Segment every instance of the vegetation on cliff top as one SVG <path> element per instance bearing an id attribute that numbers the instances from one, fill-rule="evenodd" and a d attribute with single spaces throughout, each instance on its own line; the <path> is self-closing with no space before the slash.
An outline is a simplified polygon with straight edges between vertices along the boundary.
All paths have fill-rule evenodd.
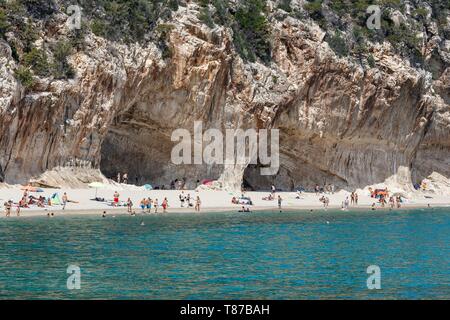
<path id="1" fill-rule="evenodd" d="M 360 60 L 364 58 L 369 66 L 374 66 L 375 62 L 368 49 L 371 42 L 390 42 L 397 52 L 417 64 L 423 64 L 423 41 L 417 34 L 436 32 L 429 28 L 431 22 L 435 23 L 440 36 L 447 39 L 450 37 L 450 27 L 448 21 L 450 2 L 437 0 L 423 1 L 385 0 L 306 0 L 302 7 L 290 0 L 242 0 L 238 1 L 222 0 L 195 0 L 199 6 L 198 19 L 210 28 L 222 26 L 231 30 L 236 51 L 245 61 L 270 63 L 274 19 L 282 20 L 289 16 L 302 20 L 314 20 L 326 33 L 325 39 L 338 56 L 353 56 Z M 81 30 L 73 30 L 69 34 L 57 39 L 52 39 L 58 14 L 66 11 L 67 7 L 73 4 L 73 0 L 0 0 L 0 39 L 6 40 L 11 48 L 13 56 L 22 68 L 17 73 L 24 75 L 20 79 L 28 79 L 30 75 L 60 79 L 72 78 L 75 72 L 68 62 L 70 54 L 78 50 L 84 50 L 84 37 L 89 30 L 98 36 L 114 41 L 126 43 L 139 42 L 154 42 L 161 50 L 163 58 L 170 58 L 172 51 L 168 44 L 169 28 L 173 12 L 186 5 L 185 0 L 77 0 L 76 3 L 83 9 Z M 369 15 L 366 11 L 368 6 L 378 4 L 382 10 L 381 29 L 371 30 L 365 26 Z M 393 14 L 400 19 L 400 23 L 393 20 Z M 51 41 L 41 41 L 45 37 Z"/>
<path id="2" fill-rule="evenodd" d="M 389 42 L 398 53 L 415 64 L 423 64 L 423 42 L 419 35 L 423 32 L 430 32 L 429 27 L 430 22 L 436 22 L 439 34 L 443 38 L 449 38 L 450 26 L 447 19 L 450 13 L 450 2 L 438 0 L 424 1 L 380 0 L 311 0 L 305 3 L 304 7 L 309 17 L 317 22 L 327 33 L 326 40 L 338 55 L 352 55 L 359 56 L 368 54 L 367 48 L 368 42 Z M 366 24 L 371 13 L 367 13 L 367 8 L 372 5 L 378 5 L 381 10 L 381 29 L 369 29 Z M 288 10 L 290 15 L 297 17 L 303 17 L 302 13 L 296 9 Z M 339 39 L 339 35 L 345 33 L 346 37 Z M 283 0 L 289 3 L 291 0 Z"/>
<path id="3" fill-rule="evenodd" d="M 229 1 L 219 0 L 199 0 L 201 8 L 200 10 L 199 19 L 207 25 L 212 28 L 215 24 L 227 27 L 233 30 L 233 40 L 236 49 L 243 59 L 253 62 L 259 59 L 265 63 L 269 62 L 271 57 L 270 30 L 270 26 L 268 20 L 268 12 L 265 0 L 244 0 L 235 8 L 231 8 Z"/>

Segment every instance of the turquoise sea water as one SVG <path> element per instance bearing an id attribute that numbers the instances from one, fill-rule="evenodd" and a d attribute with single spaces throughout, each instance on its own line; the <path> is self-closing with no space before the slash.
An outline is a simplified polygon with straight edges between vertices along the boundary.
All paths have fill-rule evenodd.
<path id="1" fill-rule="evenodd" d="M 0 298 L 29 299 L 55 298 L 60 299 L 255 299 L 407 299 L 450 298 L 450 209 L 417 209 L 397 212 L 366 211 L 354 212 L 331 211 L 299 212 L 279 212 L 175 214 L 140 217 L 121 216 L 102 218 L 98 216 L 45 217 L 0 219 Z M 378 265 L 381 269 L 381 290 L 369 290 L 365 282 L 369 276 L 366 272 L 368 265 Z M 81 290 L 67 290 L 67 267 L 72 264 L 81 268 Z"/>

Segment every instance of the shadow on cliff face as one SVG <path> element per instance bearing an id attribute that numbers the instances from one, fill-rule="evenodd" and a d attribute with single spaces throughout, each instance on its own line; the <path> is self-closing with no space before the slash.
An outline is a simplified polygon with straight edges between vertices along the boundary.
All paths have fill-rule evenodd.
<path id="1" fill-rule="evenodd" d="M 176 165 L 172 163 L 171 156 L 172 148 L 177 143 L 171 141 L 172 128 L 163 128 L 158 124 L 150 122 L 147 118 L 145 122 L 139 122 L 134 118 L 122 118 L 117 120 L 110 128 L 101 146 L 101 153 L 100 170 L 107 177 L 116 180 L 117 174 L 127 173 L 129 178 L 128 183 L 137 185 L 150 184 L 154 186 L 169 188 L 171 181 L 176 179 L 180 180 L 186 178 L 186 188 L 195 188 L 197 184 L 197 180 L 210 179 L 218 179 L 223 170 L 223 166 L 215 166 L 187 164 L 182 164 Z"/>
<path id="2" fill-rule="evenodd" d="M 243 179 L 245 188 L 249 190 L 270 190 L 272 185 L 276 186 L 277 189 L 284 191 L 294 191 L 303 188 L 306 190 L 312 190 L 317 183 L 322 186 L 326 184 L 333 184 L 337 187 L 342 188 L 346 187 L 345 181 L 326 172 L 324 172 L 304 163 L 302 165 L 290 170 L 287 162 L 281 162 L 279 170 L 277 174 L 272 176 L 265 176 L 260 174 L 260 165 L 250 165 L 245 169 Z"/>

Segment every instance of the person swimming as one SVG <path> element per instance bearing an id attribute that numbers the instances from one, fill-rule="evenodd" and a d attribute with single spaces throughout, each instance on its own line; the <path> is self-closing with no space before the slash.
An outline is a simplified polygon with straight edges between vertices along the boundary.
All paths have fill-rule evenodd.
<path id="1" fill-rule="evenodd" d="M 245 207 L 243 206 L 242 205 L 241 210 L 237 211 L 240 212 L 251 212 L 249 207 Z"/>
<path id="2" fill-rule="evenodd" d="M 102 216 L 102 218 L 105 218 L 106 216 L 106 211 L 103 211 Z"/>

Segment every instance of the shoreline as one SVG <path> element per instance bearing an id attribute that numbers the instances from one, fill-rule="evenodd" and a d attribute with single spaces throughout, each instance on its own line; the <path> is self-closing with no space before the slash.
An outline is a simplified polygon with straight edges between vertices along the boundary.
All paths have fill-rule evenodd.
<path id="1" fill-rule="evenodd" d="M 251 207 L 251 212 L 239 212 L 240 207 L 212 207 L 204 208 L 199 212 L 189 208 L 169 208 L 164 214 L 161 207 L 156 214 L 153 208 L 151 213 L 147 212 L 142 212 L 141 209 L 135 209 L 135 216 L 167 216 L 171 214 L 193 214 L 228 213 L 251 214 L 255 212 L 280 211 L 280 213 L 287 212 L 307 212 L 312 211 L 315 213 L 319 212 L 322 213 L 339 211 L 350 212 L 367 211 L 371 212 L 404 211 L 415 209 L 440 209 L 450 207 L 450 204 L 443 203 L 441 204 L 435 204 L 429 207 L 426 205 L 409 204 L 404 205 L 400 208 L 378 207 L 374 210 L 371 210 L 371 206 L 367 205 L 361 205 L 350 207 L 344 211 L 340 206 L 329 206 L 327 209 L 322 206 L 292 206 L 279 209 L 278 207 Z M 132 216 L 124 206 L 120 208 L 96 209 L 50 209 L 22 211 L 19 217 L 12 211 L 9 218 L 4 215 L 0 216 L 0 219 L 18 218 L 47 217 L 47 214 L 54 212 L 54 217 L 69 216 L 96 216 L 101 217 L 104 210 L 107 216 Z"/>
<path id="2" fill-rule="evenodd" d="M 66 192 L 69 200 L 64 211 L 61 204 L 55 204 L 41 208 L 34 205 L 30 208 L 21 208 L 20 217 L 26 217 L 45 216 L 52 211 L 56 216 L 65 215 L 101 215 L 104 210 L 107 214 L 128 215 L 126 206 L 115 207 L 111 206 L 114 191 L 120 193 L 120 201 L 126 201 L 129 197 L 133 203 L 132 210 L 138 215 L 144 214 L 139 204 L 143 198 L 158 199 L 159 206 L 157 214 L 163 214 L 161 204 L 166 197 L 169 204 L 166 215 L 173 213 L 179 214 L 196 212 L 193 207 L 182 207 L 178 196 L 183 192 L 179 190 L 147 190 L 131 185 L 114 185 L 104 189 L 72 189 L 68 188 L 58 189 L 43 188 L 43 192 L 29 193 L 36 197 L 42 196 L 49 197 L 57 192 L 60 197 Z M 319 194 L 308 192 L 301 193 L 299 198 L 296 192 L 276 192 L 274 200 L 265 200 L 270 191 L 247 191 L 243 195 L 251 198 L 253 205 L 247 207 L 252 211 L 279 211 L 276 198 L 279 194 L 282 199 L 282 211 L 313 211 L 341 210 L 343 201 L 350 196 L 350 192 L 342 190 L 333 194 Z M 195 199 L 198 195 L 201 200 L 201 209 L 199 213 L 228 212 L 238 212 L 242 207 L 242 205 L 230 203 L 232 198 L 241 196 L 241 192 L 235 192 L 219 190 L 183 190 L 184 195 L 190 195 L 191 203 L 195 203 Z M 408 194 L 402 203 L 400 209 L 394 208 L 396 210 L 435 207 L 450 207 L 450 196 L 418 192 Z M 370 197 L 370 193 L 366 190 L 356 190 L 358 194 L 358 205 L 349 204 L 348 211 L 359 210 L 371 210 L 372 203 L 376 203 L 376 210 L 389 210 L 389 204 L 382 208 L 378 200 Z M 18 186 L 12 186 L 7 188 L 0 188 L 0 218 L 5 218 L 5 212 L 4 203 L 10 199 L 16 202 L 23 196 L 24 191 Z M 323 196 L 329 198 L 329 205 L 326 210 L 319 198 Z M 16 212 L 17 205 L 13 205 L 10 217 L 17 217 Z M 104 201 L 96 201 L 92 199 L 96 196 L 106 199 Z M 154 216 L 154 208 L 152 204 L 151 212 Z M 150 215 L 146 211 L 145 215 Z"/>

